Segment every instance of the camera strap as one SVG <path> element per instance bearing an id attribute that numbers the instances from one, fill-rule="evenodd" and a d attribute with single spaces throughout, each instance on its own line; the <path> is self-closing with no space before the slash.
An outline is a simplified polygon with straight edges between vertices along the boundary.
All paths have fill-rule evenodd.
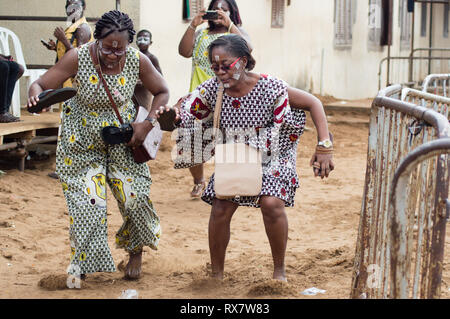
<path id="1" fill-rule="evenodd" d="M 120 124 L 124 124 L 124 123 L 116 105 L 110 92 L 108 88 L 107 82 L 105 80 L 103 76 L 98 56 L 98 49 L 97 51 L 97 55 L 94 51 L 94 45 L 96 45 L 97 44 L 93 44 L 89 45 L 89 52 L 91 56 L 95 68 L 101 81 L 109 99 L 111 103 L 113 109 L 116 115 L 119 120 Z"/>

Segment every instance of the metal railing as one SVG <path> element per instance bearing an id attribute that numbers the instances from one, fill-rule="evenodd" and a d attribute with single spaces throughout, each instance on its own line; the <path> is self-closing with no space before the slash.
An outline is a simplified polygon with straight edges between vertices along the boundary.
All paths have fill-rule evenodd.
<path id="1" fill-rule="evenodd" d="M 438 140 L 442 138 L 450 137 L 450 126 L 446 117 L 430 108 L 406 102 L 400 100 L 402 89 L 400 85 L 395 85 L 382 90 L 372 103 L 364 195 L 362 204 L 350 298 L 378 298 L 399 297 L 389 289 L 395 286 L 390 275 L 391 264 L 398 260 L 391 261 L 391 227 L 391 216 L 404 214 L 413 220 L 416 212 L 422 218 L 433 215 L 434 210 L 426 210 L 421 205 L 417 205 L 419 198 L 435 198 L 436 170 L 436 164 L 429 164 L 425 169 L 415 173 L 418 177 L 411 182 L 411 188 L 396 188 L 401 195 L 397 194 L 397 198 L 407 198 L 408 204 L 406 212 L 404 206 L 394 206 L 394 210 L 390 209 L 391 205 L 392 182 L 395 181 L 396 171 L 414 150 L 430 140 Z M 426 97 L 430 100 L 435 99 L 448 104 L 448 99 L 444 100 L 431 94 Z M 445 182 L 448 188 L 448 173 Z M 407 236 L 412 236 L 410 231 Z"/>
<path id="2" fill-rule="evenodd" d="M 448 74 L 431 74 L 427 76 L 423 82 L 422 91 L 427 92 L 431 92 L 434 94 L 441 95 L 445 97 L 450 96 L 450 73 Z"/>
<path id="3" fill-rule="evenodd" d="M 448 198 L 449 185 L 448 176 L 448 169 L 450 149 L 450 138 L 441 138 L 424 144 L 412 151 L 401 163 L 394 176 L 390 196 L 389 218 L 391 226 L 390 241 L 391 268 L 390 273 L 390 298 L 409 298 L 439 298 L 442 275 L 445 243 L 446 223 L 449 211 Z"/>
<path id="4" fill-rule="evenodd" d="M 398 83 L 409 86 L 415 86 L 419 85 L 421 80 L 427 75 L 433 73 L 446 73 L 450 71 L 450 48 L 416 48 L 411 52 L 409 56 L 395 56 L 385 57 L 380 60 L 378 68 L 378 89 L 382 90 L 383 65 L 387 63 L 385 79 L 386 86 L 388 86 L 392 83 Z M 414 56 L 414 54 L 419 52 L 428 52 L 428 55 L 424 56 Z M 446 56 L 432 56 L 431 53 L 438 53 Z"/>
<path id="5" fill-rule="evenodd" d="M 407 102 L 425 107 L 430 108 L 443 115 L 448 118 L 449 114 L 450 102 L 450 98 L 445 96 L 441 96 L 434 94 L 426 93 L 427 87 L 426 85 L 423 91 L 421 91 L 409 88 L 403 88 L 401 96 L 401 100 Z M 432 89 L 438 91 L 435 87 Z"/>

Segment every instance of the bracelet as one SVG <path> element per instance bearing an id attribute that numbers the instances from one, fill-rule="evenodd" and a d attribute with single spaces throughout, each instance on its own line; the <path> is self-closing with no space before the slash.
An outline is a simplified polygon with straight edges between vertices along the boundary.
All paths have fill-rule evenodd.
<path id="1" fill-rule="evenodd" d="M 325 149 L 327 148 L 320 147 L 316 147 L 315 152 L 317 154 L 332 154 L 333 152 L 333 148 Z"/>
<path id="2" fill-rule="evenodd" d="M 197 29 L 195 28 L 194 28 L 190 23 L 188 27 L 195 31 Z"/>
<path id="3" fill-rule="evenodd" d="M 232 21 L 228 29 L 228 33 L 230 33 L 232 26 L 233 28 L 234 23 Z"/>

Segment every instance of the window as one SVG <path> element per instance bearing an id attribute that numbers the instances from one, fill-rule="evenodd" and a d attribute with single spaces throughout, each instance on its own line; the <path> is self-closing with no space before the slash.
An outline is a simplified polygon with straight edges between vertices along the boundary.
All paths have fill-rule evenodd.
<path id="1" fill-rule="evenodd" d="M 391 45 L 392 43 L 393 15 L 393 0 L 382 0 L 381 3 L 381 17 L 382 15 L 381 22 L 381 30 L 380 45 Z"/>
<path id="2" fill-rule="evenodd" d="M 203 0 L 183 0 L 183 19 L 186 20 L 190 20 L 195 17 L 198 13 L 203 7 L 204 5 Z"/>
<path id="3" fill-rule="evenodd" d="M 381 34 L 382 16 L 382 5 L 381 0 L 369 0 L 369 11 L 368 26 L 369 30 L 368 35 L 368 48 L 374 50 L 380 50 L 381 46 L 380 45 Z"/>
<path id="4" fill-rule="evenodd" d="M 412 15 L 408 10 L 408 0 L 400 0 L 399 16 L 400 38 L 400 49 L 403 50 L 408 49 L 410 48 L 412 20 Z"/>
<path id="5" fill-rule="evenodd" d="M 450 37 L 449 36 L 449 21 L 450 7 L 449 3 L 445 3 L 447 4 L 444 4 L 444 10 L 443 15 L 444 13 L 444 17 L 443 22 L 444 20 L 443 27 L 443 36 L 446 38 Z"/>
<path id="6" fill-rule="evenodd" d="M 284 26 L 284 16 L 285 4 L 285 0 L 272 0 L 272 6 L 271 23 L 271 27 L 274 28 L 283 28 Z"/>
<path id="7" fill-rule="evenodd" d="M 334 44 L 335 48 L 350 48 L 352 44 L 352 27 L 354 19 L 353 13 L 357 10 L 355 10 L 356 2 L 349 0 L 335 0 L 334 25 Z"/>
<path id="8" fill-rule="evenodd" d="M 427 25 L 426 27 L 427 21 L 427 3 L 421 3 L 421 19 L 420 34 L 422 37 L 426 37 L 427 29 Z"/>

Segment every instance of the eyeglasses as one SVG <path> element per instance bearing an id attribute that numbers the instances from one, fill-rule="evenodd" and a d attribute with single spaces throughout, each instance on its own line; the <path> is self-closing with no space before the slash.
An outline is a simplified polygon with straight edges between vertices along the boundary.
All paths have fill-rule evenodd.
<path id="1" fill-rule="evenodd" d="M 126 53 L 126 49 L 118 50 L 111 49 L 107 48 L 103 48 L 102 43 L 102 41 L 99 41 L 99 48 L 103 55 L 109 55 L 113 54 L 117 56 L 122 56 Z"/>
<path id="2" fill-rule="evenodd" d="M 223 70 L 225 72 L 229 71 L 229 70 L 235 66 L 237 62 L 242 58 L 240 56 L 239 58 L 234 61 L 234 62 L 229 65 L 221 65 L 213 64 L 211 65 L 211 69 L 215 72 L 219 72 L 219 70 Z"/>

